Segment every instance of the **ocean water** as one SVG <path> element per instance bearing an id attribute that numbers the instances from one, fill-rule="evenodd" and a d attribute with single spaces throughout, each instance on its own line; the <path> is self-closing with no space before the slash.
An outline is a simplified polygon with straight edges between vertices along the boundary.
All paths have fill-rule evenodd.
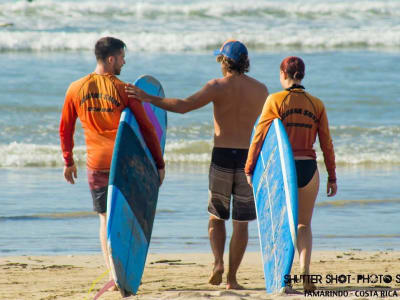
<path id="1" fill-rule="evenodd" d="M 265 83 L 271 92 L 280 91 L 279 64 L 288 55 L 300 55 L 306 63 L 306 76 L 303 82 L 308 91 L 322 99 L 326 105 L 336 153 L 339 192 L 334 198 L 326 197 L 326 174 L 321 153 L 316 143 L 321 180 L 321 186 L 313 219 L 314 249 L 360 249 L 371 250 L 400 249 L 400 232 L 397 215 L 400 208 L 400 135 L 398 70 L 400 55 L 400 1 L 350 1 L 322 0 L 292 1 L 283 7 L 279 1 L 198 1 L 194 0 L 160 1 L 62 1 L 50 0 L 18 1 L 0 0 L 0 205 L 0 255 L 79 253 L 98 253 L 100 249 L 98 238 L 98 217 L 92 213 L 91 199 L 86 180 L 84 138 L 79 124 L 75 136 L 75 156 L 79 170 L 77 183 L 72 186 L 63 181 L 58 126 L 66 89 L 71 82 L 93 71 L 95 66 L 93 46 L 98 38 L 109 35 L 121 38 L 128 46 L 125 65 L 119 78 L 131 82 L 143 74 L 151 74 L 160 80 L 167 96 L 184 98 L 197 91 L 210 79 L 222 76 L 212 53 L 228 38 L 238 38 L 248 45 L 251 65 L 250 75 Z M 210 104 L 198 110 L 184 115 L 170 113 L 166 148 L 167 176 L 161 188 L 150 252 L 210 252 L 207 235 L 208 170 L 213 135 L 212 108 Z M 257 225 L 254 221 L 250 226 L 249 250 L 258 251 Z"/>

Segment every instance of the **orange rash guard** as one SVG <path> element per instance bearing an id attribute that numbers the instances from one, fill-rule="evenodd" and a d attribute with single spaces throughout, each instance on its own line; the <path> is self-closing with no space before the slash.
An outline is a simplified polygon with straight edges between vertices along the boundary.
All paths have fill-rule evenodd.
<path id="1" fill-rule="evenodd" d="M 70 166 L 74 165 L 73 154 L 74 143 L 73 138 L 77 116 L 79 118 L 83 127 L 85 136 L 87 151 L 87 167 L 94 170 L 109 170 L 111 162 L 116 135 L 122 111 L 127 107 L 131 109 L 138 123 L 144 139 L 156 163 L 158 169 L 162 169 L 165 165 L 163 159 L 159 142 L 156 132 L 152 124 L 149 120 L 142 104 L 138 100 L 129 98 L 125 92 L 125 83 L 119 80 L 116 76 L 108 74 L 104 75 L 100 75 L 93 73 L 72 83 L 67 91 L 63 108 L 59 130 L 61 145 L 64 160 L 66 166 Z"/>
<path id="2" fill-rule="evenodd" d="M 335 157 L 333 145 L 329 130 L 328 120 L 325 108 L 321 100 L 307 93 L 301 88 L 293 88 L 273 94 L 268 97 L 264 106 L 250 147 L 245 169 L 246 174 L 252 174 L 260 151 L 272 121 L 276 118 L 280 118 L 285 128 L 287 133 L 292 147 L 294 156 L 308 156 L 316 158 L 316 154 L 313 147 L 318 133 L 321 148 L 323 152 L 325 164 L 327 169 L 329 182 L 336 182 L 335 163 Z"/>

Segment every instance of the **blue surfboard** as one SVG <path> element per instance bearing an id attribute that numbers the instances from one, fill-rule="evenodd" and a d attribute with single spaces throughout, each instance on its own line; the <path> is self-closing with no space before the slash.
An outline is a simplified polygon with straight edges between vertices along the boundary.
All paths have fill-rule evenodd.
<path id="1" fill-rule="evenodd" d="M 107 226 L 108 246 L 112 271 L 115 282 L 123 297 L 136 294 L 140 284 L 147 256 L 157 204 L 159 185 L 159 175 L 153 158 L 141 134 L 137 121 L 129 108 L 122 112 L 116 138 L 110 172 L 107 205 Z M 163 152 L 165 145 L 167 122 L 167 116 L 165 111 L 148 103 L 143 103 L 146 112 L 157 132 Z M 142 76 L 136 80 L 134 84 L 150 94 L 164 97 L 164 92 L 160 83 L 154 78 L 150 76 Z"/>
<path id="2" fill-rule="evenodd" d="M 267 293 L 275 293 L 280 292 L 285 285 L 285 275 L 289 275 L 291 270 L 294 254 L 296 248 L 297 228 L 297 178 L 295 165 L 291 146 L 285 129 L 282 123 L 279 119 L 275 119 L 272 123 L 265 139 L 253 173 L 253 191 L 256 204 L 257 218 L 264 273 Z"/>

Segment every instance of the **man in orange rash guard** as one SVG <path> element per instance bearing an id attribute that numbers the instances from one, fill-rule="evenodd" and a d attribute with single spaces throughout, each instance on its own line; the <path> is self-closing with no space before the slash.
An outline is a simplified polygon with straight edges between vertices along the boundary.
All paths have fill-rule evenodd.
<path id="1" fill-rule="evenodd" d="M 97 41 L 95 48 L 97 64 L 94 72 L 72 83 L 67 91 L 62 113 L 59 131 L 63 156 L 65 164 L 64 171 L 64 176 L 67 181 L 74 185 L 74 178 L 77 178 L 77 170 L 73 157 L 73 137 L 77 117 L 81 121 L 85 136 L 87 151 L 87 168 L 88 180 L 93 200 L 93 206 L 100 218 L 100 241 L 107 268 L 110 269 L 108 258 L 106 226 L 106 211 L 107 191 L 109 172 L 115 140 L 121 113 L 127 106 L 131 109 L 139 125 L 141 132 L 158 168 L 161 184 L 165 175 L 165 166 L 158 138 L 155 130 L 148 118 L 141 103 L 136 99 L 128 98 L 125 89 L 126 84 L 118 79 L 115 75 L 119 75 L 122 67 L 125 63 L 125 45 L 123 41 L 110 37 L 104 37 Z"/>

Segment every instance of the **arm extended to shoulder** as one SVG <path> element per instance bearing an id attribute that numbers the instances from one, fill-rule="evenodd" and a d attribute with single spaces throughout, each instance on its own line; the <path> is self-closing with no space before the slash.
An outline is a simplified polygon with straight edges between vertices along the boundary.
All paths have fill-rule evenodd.
<path id="1" fill-rule="evenodd" d="M 149 102 L 156 106 L 157 106 L 168 111 L 184 114 L 185 113 L 202 107 L 206 105 L 210 102 L 214 100 L 217 92 L 217 84 L 215 80 L 209 82 L 200 90 L 194 94 L 185 99 L 171 98 L 163 98 L 156 96 L 149 95 L 139 88 L 133 85 L 128 85 L 125 90 L 130 98 L 134 98 L 141 101 L 145 102 Z"/>

